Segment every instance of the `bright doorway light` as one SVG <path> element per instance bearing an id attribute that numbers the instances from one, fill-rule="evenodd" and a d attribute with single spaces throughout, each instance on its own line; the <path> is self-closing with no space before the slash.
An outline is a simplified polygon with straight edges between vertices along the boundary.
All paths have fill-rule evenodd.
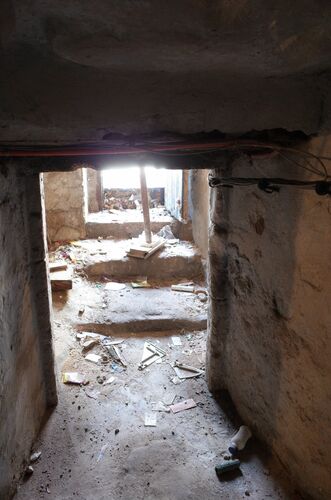
<path id="1" fill-rule="evenodd" d="M 128 166 L 130 167 L 118 168 L 112 168 L 102 171 L 102 180 L 104 189 L 128 189 L 132 188 L 136 189 L 140 188 L 139 166 Z M 166 185 L 166 180 L 167 170 L 162 168 L 156 168 L 152 166 L 145 167 L 147 186 L 150 188 L 164 188 Z"/>

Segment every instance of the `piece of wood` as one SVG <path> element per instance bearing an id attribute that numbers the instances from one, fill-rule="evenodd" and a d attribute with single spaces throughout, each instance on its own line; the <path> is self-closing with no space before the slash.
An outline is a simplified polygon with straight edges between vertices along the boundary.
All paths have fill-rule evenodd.
<path id="1" fill-rule="evenodd" d="M 72 276 L 70 272 L 68 271 L 60 271 L 52 273 L 51 272 L 50 278 L 52 291 L 61 291 L 68 290 L 72 289 Z"/>
<path id="2" fill-rule="evenodd" d="M 197 406 L 197 405 L 193 399 L 189 399 L 184 401 L 170 406 L 170 411 L 171 409 L 172 413 L 176 413 L 193 408 Z"/>
<path id="3" fill-rule="evenodd" d="M 145 171 L 144 167 L 140 167 L 140 178 L 141 196 L 143 212 L 145 238 L 147 243 L 151 243 L 152 239 L 150 223 L 149 205 L 148 198 L 148 194 L 146 180 Z"/>
<path id="4" fill-rule="evenodd" d="M 61 261 L 58 261 L 54 262 L 50 262 L 49 265 L 49 270 L 51 273 L 53 272 L 67 270 L 68 267 L 66 262 Z"/>
<path id="5" fill-rule="evenodd" d="M 164 240 L 160 240 L 159 242 L 154 245 L 156 246 L 150 247 L 145 247 L 141 245 L 139 246 L 132 246 L 128 252 L 127 253 L 128 256 L 133 257 L 144 259 L 147 259 L 157 251 L 162 248 L 165 244 Z"/>
<path id="6" fill-rule="evenodd" d="M 190 285 L 180 284 L 176 284 L 178 285 L 172 285 L 171 288 L 174 291 L 185 292 L 194 293 L 195 287 Z"/>

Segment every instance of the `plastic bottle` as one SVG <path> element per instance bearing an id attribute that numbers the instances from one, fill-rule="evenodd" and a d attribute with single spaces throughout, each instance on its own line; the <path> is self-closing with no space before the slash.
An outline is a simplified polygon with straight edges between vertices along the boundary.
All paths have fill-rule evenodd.
<path id="1" fill-rule="evenodd" d="M 252 433 L 248 426 L 244 425 L 240 427 L 238 431 L 235 435 L 231 440 L 229 447 L 229 452 L 233 455 L 237 454 L 236 453 L 244 448 L 248 440 L 252 435 Z"/>

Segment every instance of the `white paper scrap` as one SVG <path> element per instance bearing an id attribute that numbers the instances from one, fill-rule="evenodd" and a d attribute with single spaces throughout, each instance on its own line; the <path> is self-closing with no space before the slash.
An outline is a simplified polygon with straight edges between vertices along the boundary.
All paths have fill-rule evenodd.
<path id="1" fill-rule="evenodd" d="M 171 339 L 172 337 L 172 342 L 174 346 L 181 346 L 182 344 L 181 338 L 178 336 L 172 336 Z"/>
<path id="2" fill-rule="evenodd" d="M 98 364 L 101 359 L 101 356 L 96 354 L 90 353 L 85 356 L 85 360 Z"/>
<path id="3" fill-rule="evenodd" d="M 145 413 L 144 425 L 147 426 L 156 426 L 157 418 L 156 413 Z"/>
<path id="4" fill-rule="evenodd" d="M 105 290 L 116 291 L 121 290 L 125 288 L 126 288 L 126 284 L 122 283 L 114 282 L 108 282 L 105 286 Z"/>

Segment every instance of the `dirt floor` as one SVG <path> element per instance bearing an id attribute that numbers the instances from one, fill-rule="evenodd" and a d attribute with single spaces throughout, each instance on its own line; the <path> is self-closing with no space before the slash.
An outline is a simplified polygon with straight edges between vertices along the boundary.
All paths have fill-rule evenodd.
<path id="1" fill-rule="evenodd" d="M 203 295 L 171 291 L 170 283 L 152 284 L 153 288 L 133 289 L 130 280 L 122 284 L 122 290 L 107 290 L 108 279 L 101 281 L 87 281 L 82 270 L 85 252 L 81 245 L 73 246 L 66 256 L 76 268 L 72 291 L 53 293 L 54 323 L 54 344 L 57 367 L 59 403 L 47 421 L 32 451 L 41 451 L 41 457 L 33 464 L 34 473 L 22 483 L 15 498 L 22 500 L 49 498 L 57 500 L 81 499 L 86 500 L 160 500 L 240 499 L 250 497 L 258 500 L 297 498 L 279 472 L 271 457 L 265 454 L 255 439 L 251 439 L 240 458 L 242 462 L 240 470 L 227 474 L 221 482 L 215 474 L 215 465 L 230 458 L 227 449 L 230 438 L 241 423 L 225 396 L 217 402 L 208 391 L 203 372 L 199 377 L 181 380 L 172 365 L 176 361 L 205 370 L 207 303 Z M 139 368 L 146 339 L 165 352 L 165 356 L 143 369 Z M 88 382 L 86 386 L 64 384 L 62 377 L 64 372 L 80 372 Z M 82 333 L 87 331 L 107 335 L 106 340 L 102 335 L 90 351 L 83 353 L 83 344 L 88 338 Z M 197 406 L 174 414 L 168 406 L 193 398 Z M 120 342 L 116 347 L 123 358 L 126 368 L 108 354 L 107 341 Z M 87 360 L 85 356 L 92 353 L 103 356 L 97 364 Z M 155 426 L 146 426 L 147 419 L 156 419 Z M 201 289 L 203 283 L 194 283 Z"/>

